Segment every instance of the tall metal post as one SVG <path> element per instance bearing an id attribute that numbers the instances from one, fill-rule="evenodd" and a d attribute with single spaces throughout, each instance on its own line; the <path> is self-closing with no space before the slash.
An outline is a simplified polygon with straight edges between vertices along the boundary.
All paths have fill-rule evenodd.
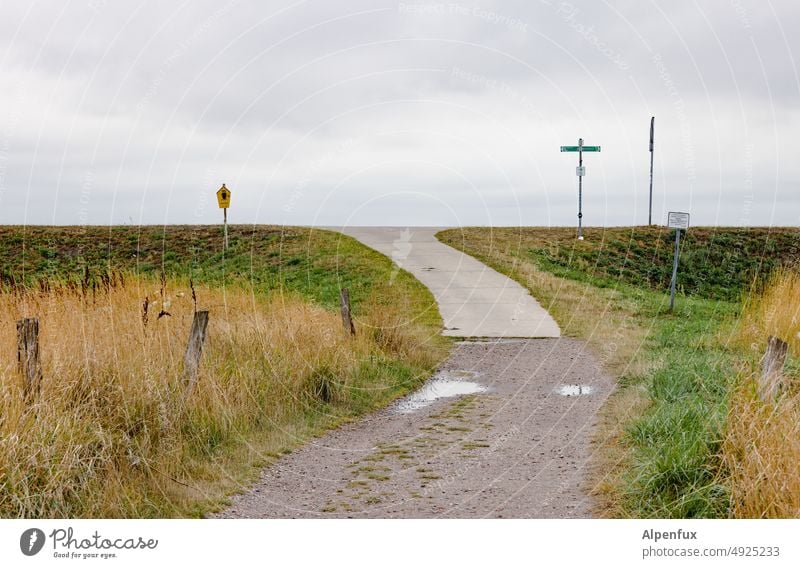
<path id="1" fill-rule="evenodd" d="M 582 223 L 582 175 L 579 175 L 579 195 L 578 228 L 578 240 L 583 240 Z M 580 137 L 578 146 L 579 160 L 578 168 L 582 168 L 582 162 L 583 139 Z"/>
<path id="2" fill-rule="evenodd" d="M 670 312 L 674 311 L 674 303 L 676 287 L 677 273 L 678 266 L 679 246 L 680 237 L 681 229 L 676 229 L 676 236 L 675 245 L 674 260 L 671 284 L 670 291 Z"/>
<path id="3" fill-rule="evenodd" d="M 649 208 L 648 225 L 652 225 L 652 210 L 653 188 L 653 173 L 654 139 L 654 123 L 655 117 L 651 117 L 650 134 L 649 148 L 650 154 L 650 171 L 649 194 Z"/>

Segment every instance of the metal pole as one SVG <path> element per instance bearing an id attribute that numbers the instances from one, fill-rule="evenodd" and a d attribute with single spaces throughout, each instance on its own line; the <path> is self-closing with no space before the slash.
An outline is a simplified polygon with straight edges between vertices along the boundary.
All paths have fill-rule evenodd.
<path id="1" fill-rule="evenodd" d="M 649 208 L 648 225 L 652 225 L 652 209 L 653 187 L 653 173 L 654 139 L 654 123 L 655 117 L 651 117 L 649 150 L 650 152 L 650 172 L 649 195 Z"/>
<path id="2" fill-rule="evenodd" d="M 224 208 L 224 250 L 227 251 L 228 247 L 228 240 L 227 219 L 227 208 Z"/>
<path id="3" fill-rule="evenodd" d="M 584 176 L 579 175 L 579 200 L 578 223 L 578 240 L 583 240 L 582 221 L 582 177 Z M 579 160 L 578 168 L 582 167 L 582 153 L 583 139 L 580 137 L 578 146 Z"/>
<path id="4" fill-rule="evenodd" d="M 679 244 L 681 229 L 676 229 L 675 251 L 674 256 L 674 260 L 671 284 L 670 299 L 670 312 L 674 311 L 674 304 L 676 285 L 678 264 L 679 248 Z"/>

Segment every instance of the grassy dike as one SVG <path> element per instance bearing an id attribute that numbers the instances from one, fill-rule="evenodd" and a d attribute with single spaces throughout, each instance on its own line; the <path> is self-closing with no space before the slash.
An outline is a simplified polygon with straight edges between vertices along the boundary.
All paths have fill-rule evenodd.
<path id="1" fill-rule="evenodd" d="M 599 515 L 618 517 L 726 517 L 731 515 L 731 488 L 721 457 L 729 398 L 740 367 L 753 355 L 731 345 L 735 324 L 746 290 L 774 268 L 795 259 L 800 238 L 799 230 L 692 229 L 682 251 L 679 293 L 675 313 L 669 314 L 666 287 L 670 276 L 673 235 L 664 228 L 586 229 L 584 242 L 576 241 L 573 229 L 510 228 L 506 229 L 453 229 L 437 234 L 440 240 L 474 256 L 525 285 L 553 315 L 566 335 L 585 339 L 607 370 L 618 377 L 618 388 L 604 405 L 595 441 L 590 490 L 598 497 Z"/>
<path id="2" fill-rule="evenodd" d="M 35 403 L 26 403 L 10 351 L 0 366 L 0 517 L 196 517 L 221 507 L 231 493 L 246 487 L 265 465 L 327 430 L 378 408 L 419 386 L 447 354 L 449 342 L 440 335 L 441 321 L 433 297 L 416 279 L 394 267 L 389 259 L 346 236 L 327 231 L 259 226 L 231 228 L 231 248 L 223 255 L 219 227 L 0 228 L 0 342 L 14 346 L 16 318 L 39 316 L 44 381 Z M 196 295 L 198 309 L 210 309 L 209 335 L 197 384 L 187 396 L 182 360 Z M 350 288 L 357 331 L 355 340 L 344 333 L 338 311 L 340 287 Z"/>
<path id="3" fill-rule="evenodd" d="M 427 326 L 440 323 L 437 309 L 426 289 L 405 273 L 395 273 L 390 260 L 350 238 L 335 232 L 298 227 L 254 226 L 233 225 L 229 227 L 229 250 L 222 252 L 222 228 L 218 226 L 170 226 L 54 227 L 0 226 L 0 283 L 14 282 L 35 285 L 42 279 L 52 282 L 80 282 L 88 266 L 92 278 L 107 270 L 131 272 L 141 276 L 191 278 L 197 283 L 218 286 L 233 283 L 244 283 L 258 293 L 267 293 L 277 290 L 296 292 L 331 309 L 338 307 L 340 287 L 349 287 L 356 311 L 381 288 L 391 284 L 394 290 L 401 289 L 414 304 L 413 310 Z"/>

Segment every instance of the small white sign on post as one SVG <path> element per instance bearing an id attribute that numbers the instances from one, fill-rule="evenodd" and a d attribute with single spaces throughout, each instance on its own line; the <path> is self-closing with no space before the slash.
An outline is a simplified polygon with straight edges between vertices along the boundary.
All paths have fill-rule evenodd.
<path id="1" fill-rule="evenodd" d="M 689 222 L 690 214 L 683 212 L 668 212 L 668 228 L 675 229 L 687 230 L 689 227 Z"/>
<path id="2" fill-rule="evenodd" d="M 674 306 L 677 278 L 679 252 L 680 248 L 680 238 L 681 232 L 689 229 L 689 213 L 681 212 L 668 212 L 668 228 L 672 229 L 676 229 L 675 242 L 675 248 L 672 277 L 670 285 L 670 312 L 674 312 Z"/>
<path id="3" fill-rule="evenodd" d="M 585 166 L 580 166 L 576 167 L 576 175 L 579 176 L 585 176 L 585 170 L 586 172 Z"/>

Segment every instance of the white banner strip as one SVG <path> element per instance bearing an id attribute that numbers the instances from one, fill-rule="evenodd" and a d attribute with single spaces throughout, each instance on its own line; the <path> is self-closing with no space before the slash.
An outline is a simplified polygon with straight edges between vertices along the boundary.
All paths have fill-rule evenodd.
<path id="1" fill-rule="evenodd" d="M 517 566 L 670 566 L 800 566 L 797 520 L 775 521 L 545 520 L 136 520 L 0 520 L 0 560 L 3 566 L 220 566 L 320 566 L 327 567 L 423 566 L 494 567 Z"/>

